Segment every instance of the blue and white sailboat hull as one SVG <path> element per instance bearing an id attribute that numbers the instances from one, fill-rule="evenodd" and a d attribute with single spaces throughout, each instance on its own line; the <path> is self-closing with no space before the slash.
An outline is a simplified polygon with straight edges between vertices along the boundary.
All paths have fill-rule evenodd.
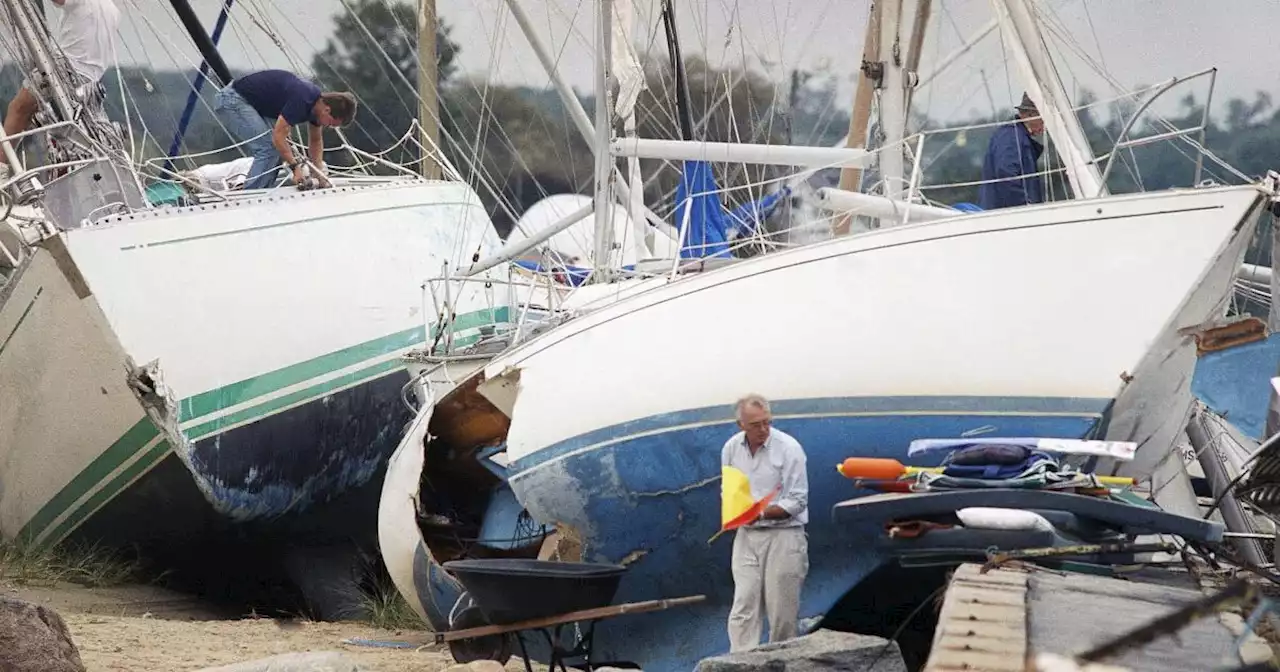
<path id="1" fill-rule="evenodd" d="M 871 543 L 880 530 L 836 528 L 829 519 L 832 505 L 859 493 L 833 467 L 848 455 L 904 457 L 910 440 L 929 437 L 990 436 L 1103 437 L 1147 443 L 1166 428 L 1135 421 L 1134 410 L 1186 395 L 1188 373 L 1160 371 L 1161 361 L 1176 361 L 1195 346 L 1184 330 L 1221 314 L 1235 269 L 1267 197 L 1257 187 L 1223 187 L 1104 198 L 984 213 L 870 232 L 742 261 L 632 296 L 587 314 L 495 358 L 482 372 L 478 390 L 511 421 L 505 432 L 505 481 L 533 518 L 579 544 L 581 560 L 627 564 L 617 601 L 706 594 L 706 603 L 672 612 L 615 619 L 598 625 L 595 644 L 600 659 L 638 662 L 647 670 L 689 670 L 698 659 L 727 650 L 726 621 L 732 594 L 728 540 L 706 543 L 719 526 L 719 454 L 733 430 L 732 402 L 747 392 L 771 398 L 777 426 L 802 441 L 810 461 L 810 571 L 802 597 L 802 619 L 822 618 L 882 562 Z M 425 611 L 432 588 L 415 579 L 400 588 Z M 659 339 L 672 342 L 665 353 L 652 349 Z"/>

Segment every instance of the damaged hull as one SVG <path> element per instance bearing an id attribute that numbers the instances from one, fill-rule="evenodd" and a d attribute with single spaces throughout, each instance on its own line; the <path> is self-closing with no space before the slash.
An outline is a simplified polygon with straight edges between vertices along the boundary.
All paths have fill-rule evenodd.
<path id="1" fill-rule="evenodd" d="M 25 392 L 0 399 L 0 458 L 6 483 L 0 490 L 0 533 L 49 544 L 71 536 L 100 535 L 115 545 L 156 536 L 118 514 L 84 525 L 123 495 L 120 511 L 148 511 L 151 529 L 197 530 L 203 525 L 293 525 L 344 494 L 376 487 L 387 459 L 410 415 L 400 396 L 408 376 L 401 356 L 428 343 L 434 317 L 424 310 L 423 282 L 460 254 L 490 253 L 501 244 L 475 193 L 464 184 L 405 180 L 310 192 L 279 190 L 206 205 L 146 211 L 103 219 L 42 242 L 0 306 L 0 386 Z M 465 343 L 482 326 L 506 321 L 507 303 L 488 289 L 460 295 L 454 338 Z M 196 516 L 187 507 L 165 508 L 164 491 L 184 476 L 207 515 Z"/>
<path id="2" fill-rule="evenodd" d="M 1143 443 L 1166 428 L 1135 421 L 1136 410 L 1188 395 L 1188 370 L 1160 373 L 1160 363 L 1193 357 L 1194 344 L 1179 331 L 1221 314 L 1234 272 L 1266 199 L 1258 189 L 1244 187 L 1163 192 L 1003 211 L 877 231 L 757 258 L 635 296 L 572 322 L 493 360 L 481 391 L 510 416 L 507 479 L 534 519 L 573 531 L 583 543 L 582 560 L 629 564 L 618 601 L 707 593 L 709 601 L 677 615 L 641 615 L 600 624 L 595 647 L 605 659 L 634 661 L 648 670 L 690 669 L 699 658 L 727 650 L 726 620 L 732 593 L 728 541 L 706 544 L 719 523 L 719 449 L 733 432 L 732 399 L 754 390 L 772 399 L 777 426 L 802 441 L 810 463 L 810 572 L 802 597 L 802 615 L 812 626 L 880 562 L 869 546 L 878 529 L 839 529 L 830 524 L 829 507 L 857 492 L 829 466 L 850 455 L 902 458 L 911 439 L 932 437 L 1035 436 L 1123 438 Z M 664 355 L 644 356 L 658 333 L 680 334 L 680 344 Z"/>

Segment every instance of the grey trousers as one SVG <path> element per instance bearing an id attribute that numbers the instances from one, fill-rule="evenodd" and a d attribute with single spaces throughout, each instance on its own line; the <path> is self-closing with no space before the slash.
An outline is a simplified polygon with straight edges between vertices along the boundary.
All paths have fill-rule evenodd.
<path id="1" fill-rule="evenodd" d="M 735 587 L 734 598 L 728 622 L 731 653 L 759 646 L 766 615 L 769 623 L 769 642 L 776 642 L 796 637 L 800 592 L 808 571 L 807 535 L 803 527 L 781 528 L 741 528 L 736 531 L 732 554 L 732 571 Z"/>

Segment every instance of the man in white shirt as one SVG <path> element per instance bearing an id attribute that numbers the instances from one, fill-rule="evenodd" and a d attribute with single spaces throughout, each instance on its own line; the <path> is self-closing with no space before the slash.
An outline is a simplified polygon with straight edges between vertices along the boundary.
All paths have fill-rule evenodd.
<path id="1" fill-rule="evenodd" d="M 97 84 L 114 59 L 113 42 L 119 23 L 119 10 L 112 0 L 51 0 L 54 4 L 62 9 L 62 17 L 52 36 L 61 50 L 61 56 L 70 67 L 78 81 L 71 82 L 73 89 Z M 12 135 L 26 130 L 39 107 L 38 100 L 32 90 L 37 88 L 42 96 L 50 95 L 46 89 L 34 84 L 29 76 L 18 93 L 10 102 L 3 123 L 5 135 Z"/>
<path id="2" fill-rule="evenodd" d="M 771 426 L 772 418 L 768 400 L 751 393 L 736 402 L 735 413 L 740 431 L 728 440 L 722 450 L 722 465 L 735 467 L 747 475 L 753 500 L 758 501 L 780 487 L 777 497 L 761 512 L 760 519 L 736 530 L 732 554 L 732 571 L 736 590 L 728 621 L 731 653 L 760 645 L 764 617 L 769 621 L 769 642 L 777 642 L 797 636 L 800 592 L 808 571 L 807 536 L 804 527 L 808 520 L 808 485 L 805 453 L 799 442 L 789 435 Z"/>

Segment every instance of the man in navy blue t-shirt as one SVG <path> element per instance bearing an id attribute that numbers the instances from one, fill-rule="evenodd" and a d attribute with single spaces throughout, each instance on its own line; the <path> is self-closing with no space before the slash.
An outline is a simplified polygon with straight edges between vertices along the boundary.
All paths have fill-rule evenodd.
<path id="1" fill-rule="evenodd" d="M 357 107 L 355 96 L 346 92 L 322 92 L 318 86 L 289 72 L 281 70 L 263 70 L 236 79 L 216 94 L 215 112 L 236 138 L 249 149 L 254 160 L 243 189 L 262 189 L 274 184 L 281 157 L 290 169 L 295 184 L 301 184 L 303 160 L 296 158 L 288 142 L 288 135 L 292 127 L 305 122 L 309 123 L 308 150 L 314 175 L 322 187 L 331 186 L 323 171 L 323 127 L 345 126 L 354 119 Z"/>

